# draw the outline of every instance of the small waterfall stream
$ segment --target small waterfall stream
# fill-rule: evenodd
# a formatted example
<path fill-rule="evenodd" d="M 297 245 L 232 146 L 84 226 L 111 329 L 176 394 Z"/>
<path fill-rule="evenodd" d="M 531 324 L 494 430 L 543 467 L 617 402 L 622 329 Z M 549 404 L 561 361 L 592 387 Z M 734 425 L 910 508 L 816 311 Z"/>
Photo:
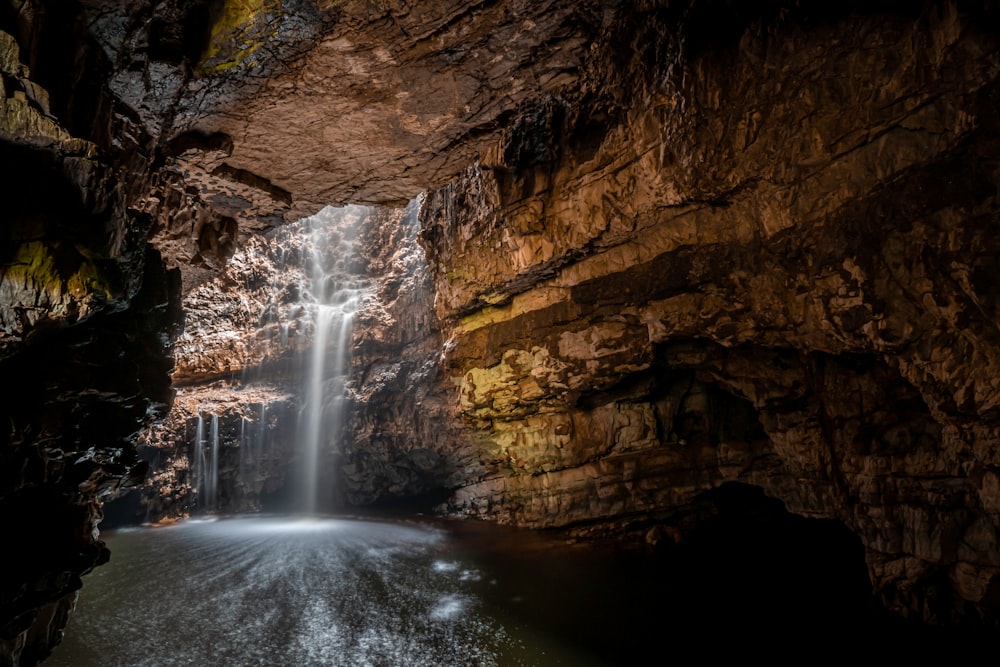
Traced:
<path fill-rule="evenodd" d="M 191 457 L 193 478 L 192 483 L 193 490 L 199 495 L 199 504 L 203 506 L 202 497 L 202 492 L 205 486 L 205 471 L 206 465 L 204 448 L 205 444 L 204 424 L 204 420 L 200 412 L 197 415 L 194 440 L 192 444 L 192 453 Z"/>
<path fill-rule="evenodd" d="M 210 429 L 211 437 L 211 464 L 209 473 L 206 484 L 206 508 L 213 511 L 217 509 L 218 505 L 219 454 L 219 418 L 217 413 L 213 413 L 211 417 L 211 425 Z"/>
<path fill-rule="evenodd" d="M 209 436 L 205 435 L 205 419 L 199 410 L 197 416 L 194 440 L 192 444 L 192 486 L 198 496 L 197 505 L 202 511 L 212 512 L 218 508 L 219 453 L 219 417 L 217 413 L 212 413 L 209 424 Z"/>

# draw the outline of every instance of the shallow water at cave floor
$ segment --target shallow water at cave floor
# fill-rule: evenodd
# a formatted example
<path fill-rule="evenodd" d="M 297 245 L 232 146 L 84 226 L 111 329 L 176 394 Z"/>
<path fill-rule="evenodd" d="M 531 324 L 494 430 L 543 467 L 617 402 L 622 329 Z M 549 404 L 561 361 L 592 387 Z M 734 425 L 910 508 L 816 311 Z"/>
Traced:
<path fill-rule="evenodd" d="M 45 664 L 60 667 L 170 667 L 176 665 L 414 666 L 613 665 L 676 664 L 672 657 L 694 650 L 711 654 L 776 656 L 791 650 L 802 636 L 820 640 L 825 652 L 863 645 L 920 651 L 918 642 L 940 646 L 928 633 L 886 633 L 887 626 L 867 622 L 834 591 L 821 596 L 816 582 L 830 579 L 829 563 L 806 563 L 785 583 L 774 579 L 789 568 L 779 558 L 769 574 L 760 562 L 749 572 L 749 585 L 735 591 L 733 574 L 754 559 L 752 546 L 741 539 L 724 545 L 727 560 L 699 557 L 683 566 L 639 552 L 552 543 L 538 535 L 478 522 L 394 521 L 338 517 L 295 518 L 256 516 L 187 521 L 166 527 L 120 529 L 103 535 L 112 553 L 111 561 L 88 575 L 63 641 Z M 818 578 L 807 582 L 808 569 Z"/>
<path fill-rule="evenodd" d="M 477 550 L 497 537 L 461 537 L 432 525 L 337 518 L 260 517 L 189 521 L 173 526 L 116 530 L 104 536 L 112 553 L 111 562 L 88 575 L 63 641 L 46 664 L 65 667 L 215 664 L 243 665 L 614 665 L 605 654 L 614 638 L 590 635 L 596 623 L 608 631 L 616 622 L 600 617 L 611 610 L 592 606 L 606 593 L 600 584 L 587 588 L 565 585 L 567 575 L 585 578 L 592 561 L 561 558 L 557 552 L 512 550 L 498 558 Z"/>

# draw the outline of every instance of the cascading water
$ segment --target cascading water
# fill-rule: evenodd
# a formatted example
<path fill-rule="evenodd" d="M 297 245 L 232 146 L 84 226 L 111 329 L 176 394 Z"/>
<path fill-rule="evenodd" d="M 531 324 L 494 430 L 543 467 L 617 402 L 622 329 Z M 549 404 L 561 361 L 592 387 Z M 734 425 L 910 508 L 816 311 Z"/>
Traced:
<path fill-rule="evenodd" d="M 247 473 L 249 464 L 249 460 L 252 455 L 247 432 L 247 419 L 246 415 L 241 415 L 240 423 L 239 440 L 239 462 L 240 480 L 245 480 L 249 477 Z"/>
<path fill-rule="evenodd" d="M 195 435 L 192 450 L 192 488 L 197 494 L 197 505 L 203 511 L 215 511 L 218 506 L 219 452 L 219 421 L 218 414 L 213 413 L 211 417 L 209 437 L 205 433 L 205 420 L 200 411 L 197 416 Z"/>
<path fill-rule="evenodd" d="M 300 508 L 307 514 L 315 514 L 329 504 L 328 488 L 320 489 L 320 478 L 332 479 L 328 467 L 331 450 L 342 430 L 351 352 L 352 324 L 366 286 L 366 279 L 358 269 L 354 238 L 358 223 L 366 217 L 368 210 L 359 206 L 338 209 L 328 208 L 309 219 L 308 251 L 304 254 L 306 283 L 302 292 L 309 300 L 303 305 L 312 312 L 313 336 L 307 359 L 300 436 Z"/>
<path fill-rule="evenodd" d="M 211 466 L 206 485 L 206 508 L 210 510 L 216 510 L 218 505 L 219 454 L 219 418 L 217 413 L 213 413 L 211 420 Z"/>
<path fill-rule="evenodd" d="M 266 430 L 266 426 L 267 404 L 263 402 L 260 405 L 260 415 L 258 429 L 258 435 L 255 447 L 253 449 L 254 471 L 255 478 L 260 472 L 260 466 L 265 446 Z"/>
<path fill-rule="evenodd" d="M 204 446 L 205 442 L 204 421 L 200 411 L 197 416 L 196 427 L 191 460 L 192 460 L 192 471 L 193 475 L 192 486 L 193 490 L 200 496 L 204 487 L 205 471 L 205 459 Z"/>

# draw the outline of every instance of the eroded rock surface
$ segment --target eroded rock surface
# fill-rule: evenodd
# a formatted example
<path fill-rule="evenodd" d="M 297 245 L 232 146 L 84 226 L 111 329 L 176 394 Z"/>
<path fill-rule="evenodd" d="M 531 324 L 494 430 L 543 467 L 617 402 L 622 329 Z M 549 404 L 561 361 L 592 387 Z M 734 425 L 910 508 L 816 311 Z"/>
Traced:
<path fill-rule="evenodd" d="M 429 195 L 422 213 L 424 241 L 435 277 L 437 314 L 451 324 L 447 362 L 465 421 L 478 438 L 480 457 L 493 472 L 460 488 L 448 503 L 452 511 L 533 526 L 584 526 L 599 518 L 640 533 L 654 523 L 679 526 L 694 498 L 726 479 L 756 484 L 800 515 L 837 518 L 862 537 L 875 589 L 896 612 L 925 620 L 997 623 L 996 591 L 1000 581 L 995 484 L 997 358 L 992 228 L 997 218 L 997 37 L 968 6 L 940 5 L 907 12 L 763 12 L 731 33 L 711 31 L 712 19 L 693 8 L 679 34 L 671 12 L 640 13 L 639 32 L 601 43 L 602 61 L 620 63 L 605 79 L 630 81 L 628 89 L 594 89 L 588 111 L 550 97 L 525 106 L 495 147 L 454 183 Z"/>
<path fill-rule="evenodd" d="M 454 514 L 590 534 L 620 533 L 651 542 L 683 540 L 705 492 L 728 480 L 755 485 L 799 515 L 839 520 L 862 538 L 875 591 L 900 615 L 932 621 L 996 621 L 995 582 L 1000 581 L 994 472 L 995 336 L 991 222 L 996 218 L 996 192 L 998 36 L 988 26 L 992 10 L 970 3 L 929 3 L 904 10 L 875 8 L 803 9 L 770 2 L 741 8 L 696 2 L 680 7 L 595 5 L 553 15 L 565 29 L 538 21 L 530 33 L 573 61 L 550 85 L 516 86 L 493 125 L 440 154 L 460 177 L 428 193 L 421 207 L 421 241 L 430 265 L 430 288 L 405 291 L 408 306 L 383 319 L 376 307 L 356 334 L 351 419 L 337 483 L 348 502 L 367 503 L 444 490 L 452 494 L 442 508 Z M 236 117 L 190 114 L 205 154 L 234 168 L 250 167 L 222 155 L 256 154 L 256 184 L 308 200 L 311 181 L 265 156 L 254 131 L 284 140 L 300 132 L 298 121 L 275 125 L 265 89 Z M 376 87 L 410 85 L 380 75 L 382 64 L 407 65 L 360 37 L 329 39 L 298 63 L 319 64 L 326 49 L 348 54 L 329 71 L 342 73 L 349 62 Z M 379 200 L 382 174 L 395 173 L 400 195 L 410 183 L 433 187 L 445 173 L 422 152 L 462 125 L 439 108 L 441 126 L 422 140 L 420 167 L 383 171 L 373 180 L 356 173 L 351 198 Z M 459 13 L 439 37 L 438 57 L 458 33 L 492 54 L 491 42 L 471 39 L 478 18 L 521 9 L 503 3 Z M 325 164 L 329 174 L 346 174 L 343 159 L 362 169 L 370 155 L 384 156 L 381 128 L 344 122 L 343 128 L 368 127 L 369 151 L 344 150 Z M 366 104 L 365 113 L 400 118 L 397 102 Z M 245 336 L 209 362 L 245 356 Z M 417 30 L 407 48 L 420 66 L 424 45 Z M 349 10 L 326 25 L 331 37 L 351 21 Z M 405 25 L 418 15 L 389 9 Z M 240 136 L 217 123 L 246 124 Z M 455 66 L 476 62 L 470 51 Z"/>
<path fill-rule="evenodd" d="M 332 484 L 346 503 L 364 504 L 444 494 L 443 512 L 596 536 L 612 534 L 668 548 L 706 518 L 706 494 L 728 480 L 757 487 L 798 515 L 839 521 L 861 538 L 875 592 L 898 615 L 940 623 L 998 624 L 1000 588 L 996 246 L 1000 22 L 992 3 L 951 0 L 807 7 L 793 2 L 402 2 L 278 0 L 47 3 L 13 0 L 0 11 L 0 147 L 9 212 L 0 267 L 0 370 L 18 383 L 4 409 L 2 513 L 19 536 L 43 516 L 47 537 L 17 539 L 25 554 L 2 588 L 2 653 L 11 663 L 34 664 L 57 639 L 80 575 L 105 558 L 95 531 L 102 499 L 144 476 L 135 448 L 138 436 L 162 457 L 143 496 L 157 518 L 190 511 L 190 420 L 217 413 L 227 478 L 217 489 L 232 509 L 252 509 L 281 484 L 281 448 L 251 483 L 237 482 L 250 459 L 236 431 L 257 418 L 249 407 L 273 400 L 295 413 L 301 372 L 292 361 L 309 345 L 311 323 L 297 304 L 295 271 L 265 289 L 279 263 L 261 235 L 329 204 L 385 204 L 359 240 L 371 293 L 356 319 L 346 427 L 323 443 L 339 471 Z M 182 290 L 190 312 L 174 376 L 186 397 L 156 436 L 144 428 L 168 405 L 174 297 Z M 400 207 L 423 192 L 418 231 Z M 267 372 L 270 387 L 250 385 Z"/>
<path fill-rule="evenodd" d="M 178 320 L 179 276 L 167 272 L 158 253 L 146 244 L 151 220 L 130 206 L 129 194 L 121 187 L 113 160 L 96 144 L 75 134 L 55 113 L 61 111 L 44 84 L 46 64 L 36 62 L 37 50 L 51 25 L 24 6 L 14 25 L 9 25 L 6 11 L 0 29 L 0 186 L 7 204 L 0 237 L 0 375 L 5 381 L 0 408 L 0 519 L 4 527 L 4 570 L 0 582 L 0 664 L 37 665 L 59 640 L 84 575 L 109 557 L 97 531 L 105 498 L 142 482 L 147 466 L 136 456 L 135 438 L 156 416 L 164 416 L 172 398 L 169 381 L 171 344 Z M 63 44 L 71 52 L 78 44 Z"/>
<path fill-rule="evenodd" d="M 232 512 L 260 510 L 269 495 L 272 508 L 302 510 L 291 490 L 299 472 L 317 327 L 316 291 L 320 288 L 310 264 L 343 268 L 347 274 L 334 271 L 320 279 L 330 288 L 343 279 L 356 281 L 362 291 L 351 337 L 346 341 L 351 367 L 345 393 L 346 415 L 339 427 L 322 433 L 326 490 L 324 508 L 365 505 L 440 493 L 465 479 L 454 443 L 463 436 L 447 391 L 442 386 L 440 336 L 434 320 L 428 267 L 418 243 L 417 200 L 405 209 L 348 208 L 327 209 L 315 216 L 254 239 L 234 254 L 221 275 L 191 291 L 183 300 L 187 326 L 176 342 L 178 360 L 173 375 L 180 392 L 168 419 L 148 430 L 143 439 L 154 462 L 138 511 L 152 521 L 176 518 L 196 512 Z M 202 419 L 201 442 L 208 441 L 208 420 L 216 414 L 221 436 L 216 495 L 208 499 L 195 471 L 197 420 Z M 324 409 L 341 398 L 330 389 L 323 398 Z M 248 461 L 265 463 L 245 479 Z M 332 366 L 327 360 L 324 385 L 330 386 Z M 266 438 L 253 434 L 262 424 L 268 429 Z"/>

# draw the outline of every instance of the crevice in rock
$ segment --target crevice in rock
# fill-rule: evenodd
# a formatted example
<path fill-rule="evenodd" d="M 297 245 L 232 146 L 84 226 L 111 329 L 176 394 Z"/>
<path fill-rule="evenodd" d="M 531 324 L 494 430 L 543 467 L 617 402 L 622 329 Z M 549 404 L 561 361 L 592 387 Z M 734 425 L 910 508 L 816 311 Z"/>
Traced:
<path fill-rule="evenodd" d="M 841 523 L 830 519 L 807 519 L 788 512 L 781 501 L 769 497 L 757 486 L 728 482 L 697 496 L 678 533 L 678 540 L 658 543 L 667 581 L 662 594 L 672 612 L 668 622 L 692 632 L 708 625 L 749 633 L 779 627 L 787 631 L 829 632 L 835 628 L 853 634 L 872 627 L 882 618 L 873 596 L 861 541 Z"/>
<path fill-rule="evenodd" d="M 224 162 L 212 170 L 211 175 L 228 179 L 241 184 L 261 190 L 273 199 L 286 205 L 291 205 L 292 201 L 291 193 L 275 185 L 266 179 L 259 176 L 248 170 L 237 168 Z"/>

